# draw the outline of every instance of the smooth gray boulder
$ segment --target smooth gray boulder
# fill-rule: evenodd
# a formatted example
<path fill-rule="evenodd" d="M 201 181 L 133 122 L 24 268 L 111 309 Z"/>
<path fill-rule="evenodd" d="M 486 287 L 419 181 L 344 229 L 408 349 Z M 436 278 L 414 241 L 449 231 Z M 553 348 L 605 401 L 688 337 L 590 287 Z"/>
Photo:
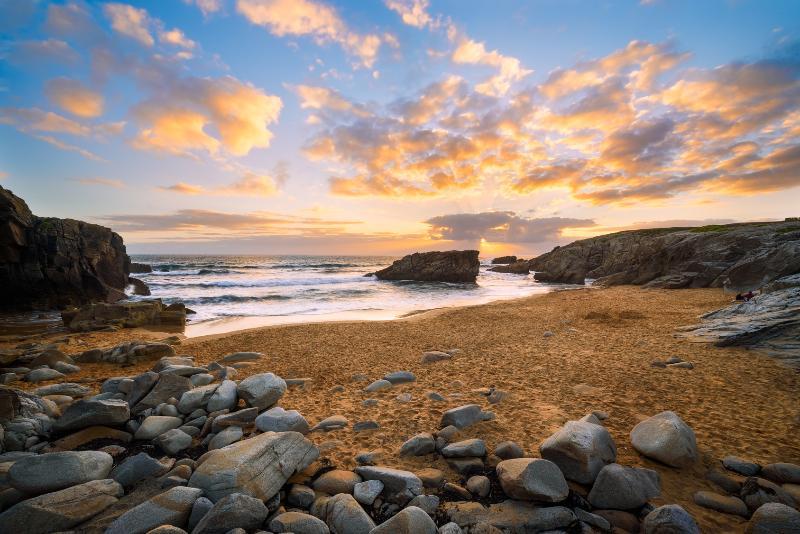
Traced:
<path fill-rule="evenodd" d="M 261 500 L 239 493 L 235 493 L 218 500 L 192 531 L 192 534 L 224 534 L 235 528 L 240 528 L 246 530 L 255 530 L 259 528 L 268 516 L 268 509 Z"/>
<path fill-rule="evenodd" d="M 779 484 L 784 484 L 788 483 L 793 484 L 800 484 L 800 465 L 782 462 L 783 463 L 775 463 L 764 465 L 759 476 Z"/>
<path fill-rule="evenodd" d="M 432 435 L 428 433 L 420 433 L 407 440 L 402 445 L 399 452 L 400 456 L 421 456 L 435 452 L 436 448 L 436 442 Z"/>
<path fill-rule="evenodd" d="M 510 441 L 505 441 L 496 445 L 494 455 L 503 460 L 518 458 L 521 458 L 525 456 L 524 450 L 517 443 Z"/>
<path fill-rule="evenodd" d="M 693 431 L 678 415 L 671 411 L 664 411 L 641 422 L 635 426 L 630 435 L 632 445 L 639 453 L 673 467 L 686 467 L 693 464 L 698 458 L 696 439 Z"/>
<path fill-rule="evenodd" d="M 478 404 L 469 404 L 448 410 L 442 416 L 440 424 L 440 428 L 444 428 L 451 425 L 461 429 L 482 421 L 488 420 L 493 418 L 492 412 L 484 412 Z"/>
<path fill-rule="evenodd" d="M 236 407 L 238 402 L 237 389 L 237 383 L 231 380 L 224 380 L 214 392 L 208 401 L 207 406 L 208 413 L 226 409 L 232 410 Z"/>
<path fill-rule="evenodd" d="M 776 502 L 788 505 L 793 507 L 798 505 L 790 494 L 779 485 L 765 479 L 754 477 L 749 477 L 744 482 L 741 489 L 740 496 L 747 506 L 750 511 L 753 512 L 765 503 Z"/>
<path fill-rule="evenodd" d="M 53 532 L 66 531 L 92 518 L 117 502 L 124 493 L 122 486 L 113 480 L 106 479 L 92 481 L 77 485 L 55 492 L 45 494 L 19 502 L 0 515 L 0 528 L 5 532 L 23 532 L 27 534 L 47 534 Z M 5 530 L 19 526 L 25 526 L 20 530 Z"/>
<path fill-rule="evenodd" d="M 278 405 L 258 415 L 255 420 L 255 424 L 258 429 L 263 432 L 284 432 L 289 431 L 298 432 L 302 434 L 307 434 L 310 429 L 308 422 L 297 410 L 286 410 Z"/>
<path fill-rule="evenodd" d="M 208 444 L 208 450 L 216 450 L 225 447 L 238 441 L 243 437 L 244 433 L 241 427 L 237 426 L 229 426 L 224 429 L 215 435 Z"/>
<path fill-rule="evenodd" d="M 679 505 L 671 504 L 658 507 L 651 511 L 645 518 L 642 524 L 642 529 L 644 534 L 667 534 L 671 533 L 690 534 L 700 534 L 700 530 L 691 515 Z"/>
<path fill-rule="evenodd" d="M 588 500 L 594 508 L 603 509 L 630 510 L 641 507 L 650 499 L 660 495 L 660 487 L 658 473 L 653 470 L 641 468 L 625 467 L 618 464 L 609 464 L 600 471 L 588 496 Z"/>
<path fill-rule="evenodd" d="M 86 396 L 91 392 L 90 388 L 76 383 L 58 383 L 39 387 L 30 392 L 38 396 L 43 397 L 51 395 L 65 395 L 77 398 Z"/>
<path fill-rule="evenodd" d="M 27 373 L 24 377 L 24 381 L 35 383 L 50 380 L 65 378 L 64 374 L 54 369 L 45 367 L 41 368 L 35 369 Z"/>
<path fill-rule="evenodd" d="M 723 513 L 738 515 L 745 518 L 749 517 L 750 513 L 745 503 L 739 498 L 735 496 L 723 495 L 709 491 L 696 491 L 693 496 L 694 502 L 700 506 Z"/>
<path fill-rule="evenodd" d="M 320 519 L 311 515 L 299 512 L 292 511 L 282 513 L 273 518 L 269 524 L 269 529 L 276 534 L 286 533 L 299 534 L 329 534 L 329 527 Z"/>
<path fill-rule="evenodd" d="M 126 401 L 114 399 L 101 400 L 88 399 L 77 401 L 68 406 L 59 419 L 55 420 L 54 427 L 57 431 L 62 432 L 73 430 L 79 430 L 87 427 L 100 425 L 113 427 L 123 425 L 130 419 L 130 409 Z"/>
<path fill-rule="evenodd" d="M 774 534 L 793 533 L 800 532 L 800 511 L 784 504 L 776 503 L 766 503 L 759 507 L 753 514 L 745 530 L 746 534 Z"/>
<path fill-rule="evenodd" d="M 593 483 L 601 469 L 605 466 L 616 461 L 616 446 L 606 427 L 588 422 L 568 421 L 564 426 L 544 441 L 539 448 L 541 457 L 555 463 L 567 479 L 582 484 L 589 485 Z"/>
<path fill-rule="evenodd" d="M 392 388 L 393 384 L 387 380 L 383 379 L 380 379 L 373 382 L 367 386 L 364 390 L 366 392 L 375 392 Z"/>
<path fill-rule="evenodd" d="M 722 463 L 725 468 L 731 471 L 733 471 L 744 476 L 754 476 L 758 474 L 762 467 L 756 463 L 750 462 L 738 457 L 729 455 L 722 459 Z"/>
<path fill-rule="evenodd" d="M 265 502 L 272 498 L 292 475 L 305 468 L 319 456 L 319 450 L 298 432 L 284 432 L 278 433 L 268 432 L 236 443 L 224 448 L 209 452 L 204 461 L 197 466 L 189 481 L 189 486 L 202 489 L 207 497 L 214 501 L 233 493 L 243 493 L 260 499 Z"/>
<path fill-rule="evenodd" d="M 203 408 L 207 404 L 214 393 L 221 384 L 212 384 L 207 385 L 194 388 L 189 390 L 182 394 L 178 406 L 178 410 L 184 414 L 188 414 L 199 408 Z"/>
<path fill-rule="evenodd" d="M 232 426 L 246 427 L 253 424 L 258 414 L 258 408 L 245 408 L 229 413 L 216 416 L 213 420 L 212 427 L 212 432 L 219 432 L 225 428 Z"/>
<path fill-rule="evenodd" d="M 163 451 L 170 455 L 176 455 L 181 451 L 190 447 L 192 443 L 192 436 L 181 430 L 176 428 L 168 431 L 158 436 L 154 441 Z"/>
<path fill-rule="evenodd" d="M 158 379 L 146 395 L 139 401 L 133 405 L 133 413 L 138 414 L 147 409 L 154 408 L 159 405 L 168 401 L 170 398 L 181 399 L 184 393 L 188 391 L 192 388 L 192 384 L 189 378 L 171 374 L 159 375 Z"/>
<path fill-rule="evenodd" d="M 360 503 L 367 506 L 371 506 L 375 500 L 381 493 L 383 491 L 384 485 L 380 480 L 369 480 L 367 481 L 357 483 L 353 488 L 353 494 L 355 499 Z"/>
<path fill-rule="evenodd" d="M 233 353 L 223 356 L 220 361 L 227 364 L 236 363 L 255 361 L 259 360 L 263 358 L 264 354 L 257 352 L 236 352 L 238 353 Z"/>
<path fill-rule="evenodd" d="M 405 383 L 416 382 L 416 377 L 413 372 L 407 371 L 394 371 L 396 372 L 388 373 L 382 378 L 394 385 Z"/>
<path fill-rule="evenodd" d="M 501 461 L 496 468 L 498 478 L 505 494 L 514 499 L 526 501 L 550 502 L 554 503 L 562 501 L 569 495 L 569 489 L 565 478 L 557 466 L 548 460 L 535 458 L 519 458 Z"/>
<path fill-rule="evenodd" d="M 379 466 L 359 466 L 354 471 L 365 480 L 380 480 L 384 485 L 384 496 L 391 498 L 410 499 L 423 493 L 423 484 L 419 477 L 412 472 L 392 468 Z"/>
<path fill-rule="evenodd" d="M 180 417 L 151 415 L 145 418 L 134 434 L 134 438 L 138 440 L 151 440 L 170 430 L 175 429 L 183 425 L 183 421 Z"/>
<path fill-rule="evenodd" d="M 28 494 L 35 495 L 52 492 L 94 480 L 105 479 L 113 466 L 113 458 L 108 453 L 97 451 L 66 451 L 42 454 L 28 457 L 18 460 L 12 465 L 7 474 L 8 482 L 13 488 Z"/>
<path fill-rule="evenodd" d="M 317 431 L 323 431 L 327 432 L 344 428 L 349 424 L 348 420 L 344 416 L 338 415 L 334 415 L 324 419 L 312 427 L 310 431 L 312 432 Z"/>
<path fill-rule="evenodd" d="M 331 495 L 335 495 L 341 493 L 347 493 L 352 494 L 354 490 L 355 485 L 362 482 L 361 477 L 352 471 L 335 469 L 326 472 L 321 475 L 313 482 L 312 486 L 315 491 Z"/>
<path fill-rule="evenodd" d="M 483 440 L 474 438 L 452 443 L 451 443 L 442 448 L 440 452 L 445 458 L 455 458 L 478 457 L 485 456 L 487 451 L 485 443 Z"/>
<path fill-rule="evenodd" d="M 326 501 L 324 510 L 322 512 L 326 523 L 333 533 L 362 534 L 368 534 L 377 526 L 351 494 L 337 494 Z"/>
<path fill-rule="evenodd" d="M 203 493 L 200 489 L 181 486 L 176 486 L 134 507 L 123 514 L 110 524 L 104 534 L 144 534 L 160 525 L 170 525 L 182 528 L 186 525 L 194 502 Z"/>
<path fill-rule="evenodd" d="M 118 482 L 126 489 L 131 488 L 139 482 L 147 478 L 160 476 L 166 473 L 170 467 L 170 463 L 163 463 L 150 456 L 144 451 L 133 456 L 128 457 L 111 472 L 111 478 Z"/>
<path fill-rule="evenodd" d="M 285 392 L 287 387 L 286 383 L 282 378 L 277 376 L 272 373 L 263 373 L 250 376 L 244 379 L 238 384 L 237 389 L 238 397 L 244 399 L 248 406 L 256 407 L 262 410 L 269 408 L 275 404 Z"/>
<path fill-rule="evenodd" d="M 438 530 L 436 525 L 429 515 L 423 510 L 415 506 L 408 506 L 386 521 L 372 530 L 370 534 L 437 534 Z"/>
<path fill-rule="evenodd" d="M 201 496 L 196 499 L 192 507 L 188 521 L 187 531 L 191 532 L 200 522 L 211 509 L 213 507 L 214 503 L 205 497 Z"/>

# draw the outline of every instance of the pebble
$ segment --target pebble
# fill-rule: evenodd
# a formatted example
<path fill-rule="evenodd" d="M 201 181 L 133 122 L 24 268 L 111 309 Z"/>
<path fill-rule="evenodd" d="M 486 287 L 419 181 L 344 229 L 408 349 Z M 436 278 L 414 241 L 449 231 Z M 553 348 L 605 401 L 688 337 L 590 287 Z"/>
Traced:
<path fill-rule="evenodd" d="M 336 430 L 343 428 L 349 424 L 348 420 L 344 416 L 338 415 L 333 415 L 321 421 L 311 428 L 311 432 L 318 431 L 324 431 L 326 432 Z"/>
<path fill-rule="evenodd" d="M 485 476 L 477 475 L 469 478 L 466 483 L 467 490 L 474 495 L 481 498 L 488 496 L 491 489 L 491 481 Z"/>

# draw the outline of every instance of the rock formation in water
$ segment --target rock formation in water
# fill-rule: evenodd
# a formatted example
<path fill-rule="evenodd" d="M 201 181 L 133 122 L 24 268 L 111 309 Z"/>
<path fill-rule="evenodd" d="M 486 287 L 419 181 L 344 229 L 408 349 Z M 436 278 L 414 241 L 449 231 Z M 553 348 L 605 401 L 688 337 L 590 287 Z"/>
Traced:
<path fill-rule="evenodd" d="M 500 265 L 510 264 L 514 263 L 518 261 L 517 256 L 511 255 L 509 256 L 504 256 L 493 258 L 491 262 L 493 265 L 502 264 Z"/>
<path fill-rule="evenodd" d="M 121 237 L 105 227 L 71 219 L 46 218 L 33 215 L 25 202 L 10 191 L 0 187 L 0 308 L 16 309 L 52 308 L 95 301 L 112 302 L 123 298 L 131 264 Z"/>
<path fill-rule="evenodd" d="M 507 264 L 501 265 L 497 265 L 488 269 L 490 271 L 503 273 L 522 274 L 527 275 L 530 271 L 530 265 L 528 261 L 523 260 L 519 260 Z"/>
<path fill-rule="evenodd" d="M 535 278 L 540 281 L 582 284 L 587 277 L 607 285 L 635 284 L 663 288 L 706 287 L 728 287 L 733 290 L 745 290 L 755 289 L 780 277 L 800 272 L 800 222 L 792 219 L 782 222 L 717 225 L 693 228 L 672 228 L 628 231 L 577 241 L 530 260 L 530 269 L 536 271 Z"/>
<path fill-rule="evenodd" d="M 133 274 L 152 273 L 153 271 L 151 265 L 142 263 L 131 262 L 130 267 L 130 273 Z"/>
<path fill-rule="evenodd" d="M 475 250 L 414 253 L 394 262 L 391 266 L 374 273 L 377 278 L 383 280 L 404 280 L 427 281 L 456 282 L 474 282 L 479 272 L 480 264 L 478 259 L 479 251 Z"/>

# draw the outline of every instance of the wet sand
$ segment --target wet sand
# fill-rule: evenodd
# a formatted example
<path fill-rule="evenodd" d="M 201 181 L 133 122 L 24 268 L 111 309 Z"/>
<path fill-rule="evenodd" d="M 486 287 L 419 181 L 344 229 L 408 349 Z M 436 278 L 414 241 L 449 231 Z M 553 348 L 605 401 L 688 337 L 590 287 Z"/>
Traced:
<path fill-rule="evenodd" d="M 731 299 L 716 289 L 674 290 L 645 290 L 634 286 L 559 292 L 478 306 L 435 310 L 392 321 L 340 322 L 277 326 L 187 340 L 175 350 L 205 364 L 233 351 L 258 351 L 267 355 L 261 362 L 240 371 L 237 379 L 253 373 L 271 371 L 285 378 L 312 378 L 305 388 L 290 387 L 280 403 L 285 408 L 299 410 L 312 425 L 331 414 L 344 415 L 351 423 L 345 430 L 308 435 L 324 449 L 322 456 L 341 468 L 353 468 L 356 452 L 381 449 L 385 465 L 415 470 L 430 466 L 445 470 L 450 480 L 459 480 L 442 459 L 397 457 L 397 451 L 404 440 L 419 432 L 436 430 L 443 411 L 473 401 L 496 413 L 496 419 L 462 430 L 462 438 L 481 437 L 491 449 L 503 440 L 516 440 L 529 455 L 538 456 L 538 445 L 564 422 L 601 409 L 611 415 L 605 422 L 618 447 L 618 463 L 655 468 L 661 476 L 662 496 L 653 504 L 678 503 L 686 508 L 706 532 L 742 532 L 744 520 L 697 507 L 690 498 L 695 491 L 715 489 L 703 477 L 707 467 L 718 466 L 720 458 L 731 453 L 760 463 L 800 461 L 800 373 L 758 353 L 739 348 L 719 348 L 675 338 L 675 327 L 696 323 L 698 315 L 726 304 Z M 630 446 L 629 432 L 639 420 L 664 410 L 675 410 L 695 431 L 702 459 L 693 468 L 677 470 L 640 457 Z M 115 333 L 97 333 L 75 336 L 62 349 L 69 354 L 134 338 L 159 339 L 158 333 L 126 329 Z M 418 381 L 369 395 L 362 390 L 368 383 L 353 381 L 353 375 L 365 374 L 371 381 L 397 369 L 414 371 Z M 85 364 L 77 377 L 97 387 L 106 377 L 135 374 L 152 366 L 148 363 L 122 369 L 109 364 Z M 424 365 L 419 361 L 423 350 L 461 349 L 452 360 Z M 694 363 L 694 370 L 653 368 L 649 362 L 675 356 Z M 490 405 L 478 389 L 490 386 L 509 392 L 500 404 Z M 368 420 L 380 422 L 381 429 L 356 433 L 351 429 L 355 422 Z M 424 395 L 435 390 L 447 398 L 446 402 L 433 402 Z M 378 406 L 363 407 L 363 399 L 379 398 Z M 413 395 L 409 403 L 395 399 L 401 392 Z"/>

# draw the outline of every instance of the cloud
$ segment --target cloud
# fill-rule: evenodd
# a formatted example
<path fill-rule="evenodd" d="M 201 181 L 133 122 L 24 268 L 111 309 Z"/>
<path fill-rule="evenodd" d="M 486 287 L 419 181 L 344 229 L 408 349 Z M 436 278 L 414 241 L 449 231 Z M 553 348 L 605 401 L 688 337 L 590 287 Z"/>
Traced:
<path fill-rule="evenodd" d="M 423 28 L 428 27 L 433 28 L 438 27 L 438 22 L 429 15 L 427 11 L 429 4 L 429 0 L 385 0 L 384 2 L 387 8 L 399 14 L 405 24 L 419 28 Z"/>
<path fill-rule="evenodd" d="M 452 214 L 434 217 L 424 222 L 430 226 L 429 233 L 431 238 L 437 240 L 502 242 L 507 243 L 537 243 L 556 240 L 561 237 L 561 232 L 566 228 L 594 226 L 594 220 L 555 217 L 545 218 L 527 218 L 510 211 L 496 211 L 492 212 Z"/>
<path fill-rule="evenodd" d="M 233 196 L 254 197 L 268 197 L 273 196 L 278 193 L 279 180 L 267 175 L 261 175 L 251 172 L 246 172 L 240 179 L 228 185 L 212 188 L 208 188 L 198 185 L 189 184 L 181 182 L 170 186 L 158 187 L 162 190 L 187 195 Z"/>
<path fill-rule="evenodd" d="M 121 189 L 126 187 L 126 185 L 123 181 L 116 179 L 99 178 L 84 178 L 76 179 L 77 182 L 83 185 L 97 185 Z"/>
<path fill-rule="evenodd" d="M 62 150 L 76 153 L 88 159 L 95 161 L 105 162 L 106 160 L 90 151 L 69 143 L 60 140 L 49 135 L 31 134 L 34 138 L 52 145 Z"/>
<path fill-rule="evenodd" d="M 18 65 L 28 66 L 39 63 L 59 63 L 72 64 L 79 60 L 79 54 L 66 42 L 62 40 L 51 38 L 41 40 L 27 40 L 17 42 L 13 47 L 9 60 Z"/>
<path fill-rule="evenodd" d="M 476 91 L 483 94 L 494 96 L 501 96 L 506 94 L 513 84 L 521 80 L 534 71 L 523 68 L 520 61 L 516 58 L 500 54 L 497 50 L 487 51 L 484 43 L 475 41 L 465 36 L 461 35 L 455 38 L 457 45 L 451 56 L 452 60 L 458 64 L 475 64 L 486 65 L 498 69 L 499 73 L 484 82 L 476 86 Z"/>
<path fill-rule="evenodd" d="M 196 45 L 195 41 L 187 38 L 183 31 L 177 28 L 168 31 L 160 30 L 158 35 L 160 42 L 165 43 L 189 50 L 194 49 Z"/>
<path fill-rule="evenodd" d="M 279 97 L 264 93 L 261 89 L 232 77 L 214 78 L 191 78 L 176 80 L 173 86 L 161 94 L 136 106 L 132 112 L 141 128 L 134 141 L 135 147 L 184 155 L 198 151 L 214 155 L 222 147 L 235 156 L 247 155 L 253 148 L 264 148 L 269 146 L 272 136 L 269 126 L 277 121 L 283 104 Z M 211 134 L 212 127 L 218 137 Z"/>
<path fill-rule="evenodd" d="M 222 4 L 221 0 L 184 0 L 185 3 L 189 4 L 193 4 L 197 6 L 206 17 L 218 11 L 222 8 Z"/>
<path fill-rule="evenodd" d="M 145 9 L 136 8 L 128 4 L 110 3 L 103 4 L 103 10 L 106 16 L 110 21 L 112 29 L 121 34 L 129 37 L 148 47 L 152 47 L 155 43 L 154 39 L 149 30 L 150 20 L 148 13 Z"/>
<path fill-rule="evenodd" d="M 87 136 L 92 132 L 91 128 L 80 123 L 62 116 L 53 112 L 45 111 L 38 108 L 17 108 L 5 107 L 0 109 L 0 123 L 5 124 L 15 125 L 24 131 L 38 131 L 69 134 L 79 136 Z"/>
<path fill-rule="evenodd" d="M 45 92 L 50 100 L 62 109 L 76 116 L 84 118 L 95 118 L 103 114 L 104 100 L 102 94 L 87 88 L 78 81 L 62 77 L 53 79 L 48 81 L 45 86 Z"/>
<path fill-rule="evenodd" d="M 7 179 L 9 175 L 7 172 L 1 171 L 0 172 L 0 181 L 5 180 Z"/>
<path fill-rule="evenodd" d="M 360 34 L 349 29 L 334 8 L 324 3 L 311 0 L 237 0 L 237 11 L 245 17 L 250 23 L 267 28 L 270 33 L 279 37 L 288 36 L 310 36 L 320 45 L 332 42 L 338 44 L 349 54 L 358 57 L 362 66 L 371 68 L 376 60 L 382 38 L 375 34 Z"/>

